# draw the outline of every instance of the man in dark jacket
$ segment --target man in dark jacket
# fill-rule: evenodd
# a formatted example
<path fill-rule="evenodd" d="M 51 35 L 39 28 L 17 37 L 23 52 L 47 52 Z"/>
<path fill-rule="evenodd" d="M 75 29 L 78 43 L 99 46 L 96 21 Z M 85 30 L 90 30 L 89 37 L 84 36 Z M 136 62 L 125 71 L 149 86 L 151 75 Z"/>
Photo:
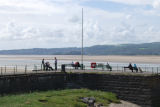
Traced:
<path fill-rule="evenodd" d="M 57 72 L 57 58 L 55 56 L 55 69 Z"/>

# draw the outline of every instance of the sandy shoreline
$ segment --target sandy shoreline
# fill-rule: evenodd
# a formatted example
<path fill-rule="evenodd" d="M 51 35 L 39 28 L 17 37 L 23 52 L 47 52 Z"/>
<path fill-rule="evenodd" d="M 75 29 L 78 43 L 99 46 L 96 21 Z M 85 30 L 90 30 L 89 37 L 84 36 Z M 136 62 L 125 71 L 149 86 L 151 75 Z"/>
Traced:
<path fill-rule="evenodd" d="M 112 55 L 106 56 L 86 56 L 86 54 L 84 57 L 84 61 L 97 61 L 112 62 L 125 62 L 129 63 L 127 62 L 138 63 L 152 63 L 159 64 L 160 62 L 160 56 L 116 56 Z M 56 59 L 63 60 L 68 60 L 79 61 L 81 60 L 81 56 L 79 55 L 0 55 L 0 59 L 6 59 L 19 60 L 23 59 L 23 60 L 27 59 L 28 60 L 41 60 L 43 58 L 49 60 L 53 60 L 55 56 L 56 57 L 58 58 Z"/>

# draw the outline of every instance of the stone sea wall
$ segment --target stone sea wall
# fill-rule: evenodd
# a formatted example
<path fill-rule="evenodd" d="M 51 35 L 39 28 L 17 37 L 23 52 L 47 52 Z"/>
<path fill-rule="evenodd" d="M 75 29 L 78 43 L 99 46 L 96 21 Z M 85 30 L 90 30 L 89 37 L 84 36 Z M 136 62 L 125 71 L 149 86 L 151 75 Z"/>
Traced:
<path fill-rule="evenodd" d="M 65 74 L 46 73 L 41 73 L 43 74 L 34 74 L 14 75 L 0 76 L 0 94 L 3 95 L 3 94 L 16 93 L 28 92 L 43 90 L 58 89 L 62 89 L 64 88 L 65 80 L 66 82 L 65 78 Z"/>
<path fill-rule="evenodd" d="M 153 75 L 144 76 L 140 75 L 132 75 L 114 74 L 96 74 L 89 73 L 91 74 L 83 73 L 78 74 L 74 73 L 76 74 L 71 74 L 68 76 L 68 80 L 72 83 L 77 85 L 78 84 L 82 87 L 97 90 L 109 91 L 117 94 L 120 99 L 132 102 L 140 105 L 144 107 L 160 107 L 160 76 L 156 75 L 153 76 Z"/>
<path fill-rule="evenodd" d="M 132 102 L 140 105 L 144 107 L 160 107 L 160 76 L 158 75 L 151 75 L 145 76 L 139 75 L 111 74 L 113 73 L 108 74 L 90 73 L 44 73 L 38 74 L 8 75 L 6 75 L 0 76 L 0 94 L 2 95 L 6 94 L 15 93 L 32 92 L 38 90 L 48 90 L 55 89 L 76 88 L 87 88 L 95 90 L 99 90 L 108 91 L 118 94 L 117 95 L 120 99 Z"/>

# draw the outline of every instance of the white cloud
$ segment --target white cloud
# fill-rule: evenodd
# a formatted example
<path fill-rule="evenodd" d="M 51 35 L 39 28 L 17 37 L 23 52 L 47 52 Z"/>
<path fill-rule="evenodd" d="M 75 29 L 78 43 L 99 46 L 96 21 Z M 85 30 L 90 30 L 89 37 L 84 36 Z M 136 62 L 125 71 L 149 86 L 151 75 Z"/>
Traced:
<path fill-rule="evenodd" d="M 12 14 L 10 13 L 19 14 L 47 14 L 58 13 L 62 13 L 66 10 L 63 10 L 63 8 L 61 8 L 58 6 L 52 3 L 51 5 L 48 1 L 47 3 L 47 0 L 22 0 L 24 1 L 20 0 L 1 0 L 0 3 L 0 13 L 8 13 Z"/>
<path fill-rule="evenodd" d="M 126 16 L 126 19 L 129 20 L 132 18 L 132 14 L 131 16 L 130 14 Z"/>
<path fill-rule="evenodd" d="M 120 3 L 132 5 L 146 5 L 151 4 L 153 0 L 105 0 L 103 1 L 108 1 Z"/>
<path fill-rule="evenodd" d="M 160 0 L 156 0 L 153 2 L 153 6 L 156 10 L 158 8 L 159 10 L 160 6 Z"/>
<path fill-rule="evenodd" d="M 152 23 L 153 20 L 147 19 L 144 13 L 147 10 L 138 11 L 133 11 L 127 10 L 123 12 L 112 12 L 99 8 L 90 7 L 86 5 L 84 6 L 80 3 L 88 1 L 89 0 L 82 0 L 78 1 L 72 0 L 11 0 L 0 0 L 0 49 L 30 48 L 39 47 L 37 48 L 44 47 L 50 48 L 57 47 L 81 47 L 81 8 L 84 8 L 84 45 L 89 46 L 99 44 L 107 44 L 130 43 L 136 43 L 152 41 L 159 41 L 159 31 L 155 30 L 160 27 L 157 23 Z M 133 1 L 127 0 L 106 0 L 109 1 L 126 4 L 133 5 L 146 5 L 150 4 L 153 5 L 153 1 L 149 0 L 148 1 L 144 0 L 137 0 Z M 155 7 L 156 9 L 160 6 L 155 3 Z M 153 16 L 153 14 L 148 14 L 148 16 Z"/>
<path fill-rule="evenodd" d="M 7 25 L 2 27 L 1 26 L 0 35 L 0 39 L 3 40 L 11 41 L 14 40 L 19 40 L 28 39 L 34 37 L 36 33 L 36 30 L 32 28 L 27 27 L 26 29 L 24 26 L 15 25 L 17 24 L 15 23 L 11 21 L 12 22 L 7 23 Z"/>
<path fill-rule="evenodd" d="M 142 6 L 148 6 L 146 5 L 151 6 L 156 9 L 160 9 L 160 0 L 103 0 L 105 1 L 109 1 L 117 3 L 120 3 L 128 5 L 134 5 L 137 6 L 135 5 Z"/>

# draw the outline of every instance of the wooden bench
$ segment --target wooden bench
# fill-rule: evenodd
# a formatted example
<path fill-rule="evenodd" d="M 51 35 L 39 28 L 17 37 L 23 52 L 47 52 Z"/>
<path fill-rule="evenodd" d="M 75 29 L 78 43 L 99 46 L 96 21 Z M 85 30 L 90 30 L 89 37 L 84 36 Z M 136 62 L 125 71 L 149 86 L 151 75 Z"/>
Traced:
<path fill-rule="evenodd" d="M 75 64 L 63 64 L 67 67 L 72 67 L 76 69 L 78 69 L 80 67 L 81 69 L 81 65 L 80 65 L 76 67 Z M 83 69 L 85 69 L 85 65 L 83 65 Z"/>
<path fill-rule="evenodd" d="M 126 68 L 127 69 L 128 69 L 132 71 L 133 73 L 134 69 L 137 73 L 138 72 L 138 68 L 136 67 L 124 67 L 124 72 Z M 140 68 L 140 67 L 139 66 L 139 68 Z M 141 69 L 141 71 L 142 71 L 142 70 Z"/>

